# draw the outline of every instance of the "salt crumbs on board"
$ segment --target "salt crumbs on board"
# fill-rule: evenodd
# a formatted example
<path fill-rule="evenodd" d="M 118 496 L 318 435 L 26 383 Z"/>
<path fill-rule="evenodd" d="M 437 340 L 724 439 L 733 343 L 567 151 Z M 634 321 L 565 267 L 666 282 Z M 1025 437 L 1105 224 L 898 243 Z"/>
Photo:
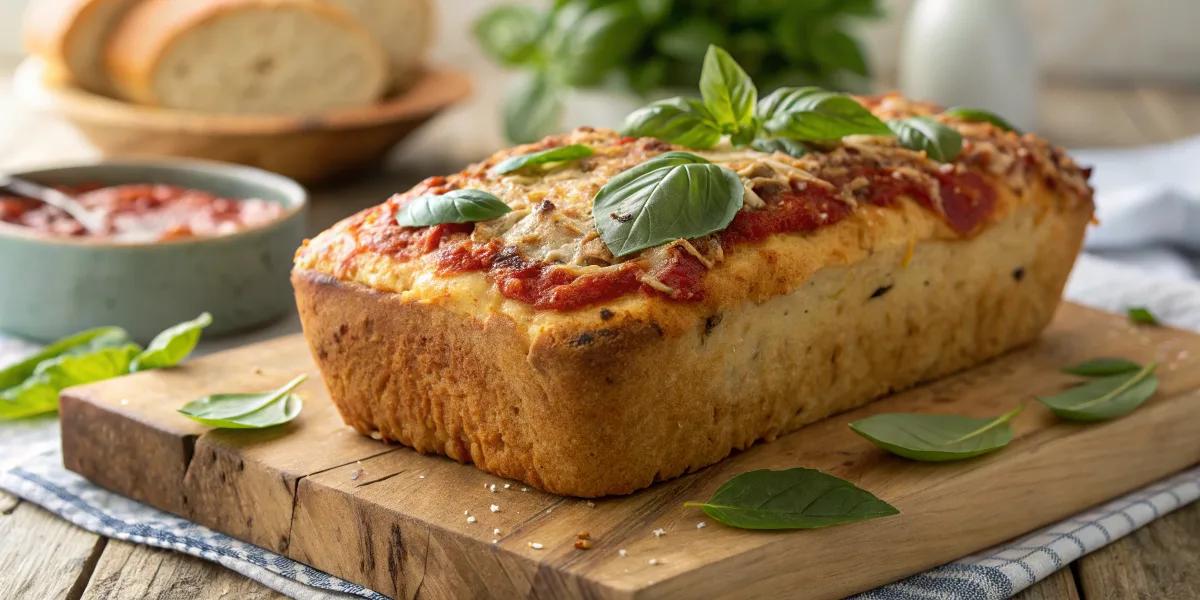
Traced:
<path fill-rule="evenodd" d="M 476 522 L 476 518 L 473 516 L 468 516 L 467 521 L 467 523 L 474 523 Z"/>
<path fill-rule="evenodd" d="M 697 523 L 696 528 L 699 529 L 704 528 L 706 525 L 706 523 L 702 521 Z"/>
<path fill-rule="evenodd" d="M 495 505 L 494 504 L 489 506 L 490 511 L 494 513 L 499 511 L 501 508 L 497 505 Z"/>
<path fill-rule="evenodd" d="M 507 483 L 503 485 L 504 490 L 505 489 L 509 489 L 511 484 L 507 484 Z"/>
<path fill-rule="evenodd" d="M 659 562 L 657 559 L 653 559 L 653 558 L 648 561 L 650 565 L 655 566 L 659 564 Z"/>
<path fill-rule="evenodd" d="M 359 479 L 363 473 L 363 469 L 359 468 L 352 472 L 350 476 L 350 480 L 354 481 Z"/>
<path fill-rule="evenodd" d="M 660 537 L 664 535 L 666 533 L 664 529 L 660 528 L 653 531 L 653 535 L 656 537 Z"/>
<path fill-rule="evenodd" d="M 595 503 L 592 501 L 587 501 L 586 503 L 587 507 L 592 508 L 596 507 L 595 506 Z"/>
<path fill-rule="evenodd" d="M 501 531 L 498 527 L 493 530 L 493 534 L 496 535 L 500 535 Z"/>
<path fill-rule="evenodd" d="M 530 548 L 539 550 L 544 548 L 542 547 L 544 547 L 541 543 L 535 542 L 529 542 L 528 544 Z"/>
<path fill-rule="evenodd" d="M 370 437 L 375 440 L 382 440 L 383 434 L 379 431 L 378 430 L 370 432 Z"/>
<path fill-rule="evenodd" d="M 489 491 L 493 493 L 495 493 L 496 489 L 496 485 L 495 484 L 491 484 L 489 487 Z"/>
<path fill-rule="evenodd" d="M 619 556 L 623 558 L 628 556 L 627 555 L 627 550 L 625 549 L 619 549 L 618 552 Z"/>

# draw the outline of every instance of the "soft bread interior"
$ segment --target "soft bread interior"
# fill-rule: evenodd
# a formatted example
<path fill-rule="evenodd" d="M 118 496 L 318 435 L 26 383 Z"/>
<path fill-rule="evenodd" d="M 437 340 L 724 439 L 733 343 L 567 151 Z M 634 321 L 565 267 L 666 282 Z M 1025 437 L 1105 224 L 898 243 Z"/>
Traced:
<path fill-rule="evenodd" d="M 383 45 L 388 55 L 391 74 L 391 89 L 402 90 L 408 87 L 422 64 L 433 37 L 435 10 L 430 0 L 331 0 L 363 22 Z"/>
<path fill-rule="evenodd" d="M 309 112 L 370 104 L 379 99 L 386 87 L 386 70 L 382 51 L 368 35 L 357 35 L 354 22 L 330 20 L 326 15 L 297 6 L 263 6 L 220 12 L 184 32 L 165 51 L 152 74 L 153 93 L 163 106 L 191 110 L 237 113 L 274 113 Z"/>

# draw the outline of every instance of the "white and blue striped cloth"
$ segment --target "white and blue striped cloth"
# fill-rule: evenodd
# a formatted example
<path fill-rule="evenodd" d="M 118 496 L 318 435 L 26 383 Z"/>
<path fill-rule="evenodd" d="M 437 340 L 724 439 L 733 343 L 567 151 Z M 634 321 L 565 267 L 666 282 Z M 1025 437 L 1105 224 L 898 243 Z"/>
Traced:
<path fill-rule="evenodd" d="M 1191 166 L 1200 163 L 1199 139 L 1164 147 L 1117 153 L 1077 153 L 1083 163 L 1097 165 L 1100 214 L 1105 223 L 1089 240 L 1089 249 L 1098 253 L 1082 256 L 1067 287 L 1068 299 L 1117 312 L 1131 306 L 1145 306 L 1166 323 L 1200 332 L 1200 285 L 1193 280 L 1200 272 L 1200 228 L 1184 225 L 1200 223 L 1200 173 Z M 292 560 L 103 490 L 63 468 L 59 452 L 57 421 L 47 418 L 0 424 L 0 487 L 43 507 L 81 527 L 106 536 L 184 552 L 216 562 L 294 598 L 318 600 L 354 598 L 385 598 L 381 594 L 342 580 Z M 1010 597 L 1075 560 L 1200 497 L 1200 467 L 1194 467 L 1100 507 L 996 547 L 855 597 L 864 600 L 998 600 Z M 31 346 L 0 335 L 0 366 L 34 350 Z M 1130 164 L 1153 177 L 1122 173 Z M 20 550 L 0 546 L 0 552 Z M 281 327 L 294 327 L 294 320 Z"/>

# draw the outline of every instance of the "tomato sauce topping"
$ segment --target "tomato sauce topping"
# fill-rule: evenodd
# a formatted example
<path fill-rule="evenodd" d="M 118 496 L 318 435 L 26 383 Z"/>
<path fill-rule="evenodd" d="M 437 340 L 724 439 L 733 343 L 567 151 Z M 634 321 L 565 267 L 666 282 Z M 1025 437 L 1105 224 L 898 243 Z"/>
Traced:
<path fill-rule="evenodd" d="M 0 195 L 0 221 L 59 236 L 105 238 L 121 241 L 163 241 L 187 238 L 222 236 L 263 225 L 279 219 L 287 211 L 281 204 L 259 199 L 236 200 L 221 197 L 208 192 L 161 184 L 130 184 L 111 187 L 93 186 L 61 190 L 74 196 L 79 203 L 102 217 L 107 230 L 100 233 L 89 232 L 83 225 L 61 210 L 37 201 L 11 196 Z"/>

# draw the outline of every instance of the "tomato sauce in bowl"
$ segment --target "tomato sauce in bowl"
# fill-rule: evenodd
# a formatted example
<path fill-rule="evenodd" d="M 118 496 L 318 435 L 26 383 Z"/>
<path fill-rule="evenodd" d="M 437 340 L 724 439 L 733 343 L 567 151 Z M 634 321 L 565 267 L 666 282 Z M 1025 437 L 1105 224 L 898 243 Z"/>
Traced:
<path fill-rule="evenodd" d="M 108 187 L 89 186 L 61 189 L 75 198 L 82 205 L 102 217 L 107 229 L 101 233 L 90 233 L 84 226 L 62 210 L 34 200 L 0 194 L 0 221 L 56 236 L 98 238 L 129 242 L 148 242 L 223 236 L 264 225 L 282 218 L 288 210 L 280 203 L 259 199 L 229 199 L 207 192 L 174 185 L 158 184 L 127 184 Z"/>

